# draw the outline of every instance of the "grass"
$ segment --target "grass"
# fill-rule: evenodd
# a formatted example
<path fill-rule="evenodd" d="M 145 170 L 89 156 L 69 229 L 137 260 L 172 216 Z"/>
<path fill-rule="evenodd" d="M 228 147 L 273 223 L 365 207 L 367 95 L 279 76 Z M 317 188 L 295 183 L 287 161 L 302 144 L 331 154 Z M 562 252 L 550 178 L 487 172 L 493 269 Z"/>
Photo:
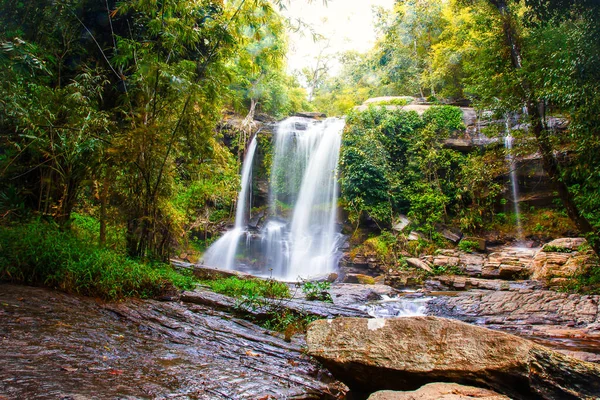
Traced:
<path fill-rule="evenodd" d="M 290 298 L 291 296 L 288 286 L 284 283 L 276 281 L 271 279 L 267 280 L 257 279 L 240 279 L 236 277 L 230 277 L 211 280 L 207 280 L 200 282 L 209 287 L 212 291 L 232 297 L 239 298 L 273 298 L 277 299 Z"/>
<path fill-rule="evenodd" d="M 63 230 L 53 224 L 36 221 L 22 225 L 14 226 L 0 226 L 0 281 L 49 286 L 66 292 L 112 300 L 128 297 L 139 297 L 146 298 L 159 296 L 175 289 L 188 289 L 194 287 L 194 277 L 176 271 L 166 264 L 157 263 L 151 264 L 131 259 L 113 250 L 101 248 L 78 237 L 71 230 Z"/>

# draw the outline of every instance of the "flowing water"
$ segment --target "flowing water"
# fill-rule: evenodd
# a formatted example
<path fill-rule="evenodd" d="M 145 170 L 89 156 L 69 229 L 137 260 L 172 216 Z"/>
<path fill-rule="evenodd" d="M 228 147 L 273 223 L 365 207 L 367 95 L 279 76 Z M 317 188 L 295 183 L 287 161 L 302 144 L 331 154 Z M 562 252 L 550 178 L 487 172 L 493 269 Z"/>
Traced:
<path fill-rule="evenodd" d="M 204 258 L 204 264 L 212 267 L 239 270 L 255 274 L 271 276 L 284 280 L 293 280 L 326 274 L 335 270 L 340 256 L 338 247 L 342 238 L 336 227 L 338 189 L 337 182 L 337 168 L 342 132 L 345 124 L 344 120 L 333 118 L 321 121 L 298 117 L 293 117 L 280 122 L 275 133 L 271 168 L 269 204 L 269 215 L 261 228 L 253 230 L 248 229 L 249 211 L 248 205 L 252 184 L 252 167 L 256 144 L 249 150 L 245 160 L 242 175 L 242 189 L 237 205 L 235 227 L 229 231 L 208 250 Z"/>
<path fill-rule="evenodd" d="M 516 221 L 517 235 L 517 239 L 519 240 L 523 239 L 523 235 L 519 203 L 518 204 L 519 198 L 518 182 L 516 172 L 516 161 L 512 153 L 514 139 L 511 133 L 509 121 L 507 118 L 506 123 L 506 135 L 504 139 L 505 147 L 507 151 L 507 158 L 509 170 L 509 174 L 512 198 L 512 199 Z"/>
<path fill-rule="evenodd" d="M 209 248 L 204 257 L 204 259 L 207 265 L 221 266 L 226 269 L 233 269 L 237 250 L 240 239 L 244 233 L 244 228 L 247 223 L 247 207 L 249 209 L 252 178 L 252 167 L 257 146 L 257 141 L 255 136 L 249 144 L 243 165 L 242 172 L 241 189 L 238 197 L 236 213 L 235 226 Z"/>

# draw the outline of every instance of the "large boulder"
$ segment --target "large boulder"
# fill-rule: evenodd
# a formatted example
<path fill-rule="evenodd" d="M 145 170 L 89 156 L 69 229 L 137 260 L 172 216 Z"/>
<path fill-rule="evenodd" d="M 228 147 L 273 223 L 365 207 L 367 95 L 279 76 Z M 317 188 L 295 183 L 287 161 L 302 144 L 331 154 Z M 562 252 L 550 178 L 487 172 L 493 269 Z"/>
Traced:
<path fill-rule="evenodd" d="M 319 360 L 339 379 L 348 385 L 353 391 L 371 393 L 380 390 L 414 390 L 427 383 L 444 381 L 487 387 L 516 399 L 533 399 L 537 398 L 560 399 L 593 398 L 600 396 L 600 366 L 576 360 L 520 337 L 471 325 L 457 321 L 434 317 L 412 317 L 408 318 L 380 319 L 344 318 L 316 321 L 310 325 L 307 335 L 308 353 Z"/>
<path fill-rule="evenodd" d="M 470 386 L 465 386 L 453 383 L 430 383 L 414 391 L 403 392 L 393 391 L 380 391 L 372 394 L 367 400 L 466 400 L 470 399 L 487 400 L 510 400 L 509 398 L 489 390 Z"/>

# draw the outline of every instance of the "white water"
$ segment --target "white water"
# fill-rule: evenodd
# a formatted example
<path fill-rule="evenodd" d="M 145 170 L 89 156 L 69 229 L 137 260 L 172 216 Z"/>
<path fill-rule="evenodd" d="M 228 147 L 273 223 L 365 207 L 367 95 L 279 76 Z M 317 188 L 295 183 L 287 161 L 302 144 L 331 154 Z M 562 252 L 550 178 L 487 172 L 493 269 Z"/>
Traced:
<path fill-rule="evenodd" d="M 260 232 L 247 232 L 246 194 L 240 193 L 234 229 L 228 232 L 209 249 L 204 259 L 206 265 L 230 269 L 242 270 L 256 274 L 272 276 L 284 280 L 293 280 L 330 273 L 336 269 L 339 258 L 338 246 L 341 237 L 336 228 L 337 199 L 338 194 L 337 179 L 337 166 L 344 120 L 331 118 L 324 121 L 318 121 L 297 117 L 292 117 L 280 123 L 276 132 L 271 170 L 271 186 L 269 204 L 270 214 Z M 242 173 L 242 192 L 251 187 L 251 175 Z M 244 173 L 248 163 L 252 162 L 250 151 L 244 163 Z M 244 247 L 238 244 L 244 234 L 246 238 Z"/>
<path fill-rule="evenodd" d="M 516 221 L 517 229 L 517 239 L 520 240 L 523 238 L 519 201 L 519 197 L 518 182 L 516 172 L 516 162 L 512 153 L 514 139 L 512 136 L 508 118 L 506 121 L 506 135 L 504 139 L 505 147 L 507 151 L 507 156 L 511 189 L 512 199 Z"/>
<path fill-rule="evenodd" d="M 247 204 L 250 205 L 250 199 L 252 167 L 257 145 L 256 137 L 254 137 L 249 144 L 243 164 L 242 171 L 241 189 L 237 201 L 236 216 L 234 229 L 229 231 L 209 248 L 204 256 L 204 261 L 207 265 L 214 266 L 218 266 L 225 269 L 234 269 L 234 262 L 240 238 L 244 233 L 244 227 L 247 223 L 246 214 Z"/>

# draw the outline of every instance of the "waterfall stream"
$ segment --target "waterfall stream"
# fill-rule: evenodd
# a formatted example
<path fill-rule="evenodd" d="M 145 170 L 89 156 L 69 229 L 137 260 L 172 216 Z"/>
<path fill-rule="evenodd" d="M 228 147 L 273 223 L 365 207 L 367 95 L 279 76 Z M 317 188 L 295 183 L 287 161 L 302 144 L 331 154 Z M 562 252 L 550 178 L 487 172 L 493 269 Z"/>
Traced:
<path fill-rule="evenodd" d="M 509 119 L 507 118 L 505 127 L 506 129 L 506 135 L 504 139 L 504 144 L 507 151 L 507 158 L 509 170 L 509 176 L 511 189 L 512 199 L 516 221 L 517 235 L 517 240 L 523 239 L 522 225 L 521 220 L 519 201 L 519 191 L 516 170 L 516 160 L 515 160 L 512 152 L 513 148 L 513 141 L 514 139 L 511 133 Z"/>
<path fill-rule="evenodd" d="M 337 167 L 342 133 L 345 123 L 343 119 L 331 118 L 321 121 L 298 117 L 291 117 L 279 123 L 275 133 L 272 158 L 269 198 L 269 214 L 261 228 L 252 230 L 246 225 L 249 218 L 248 203 L 252 186 L 252 165 L 257 142 L 251 144 L 245 159 L 242 174 L 242 188 L 237 206 L 235 226 L 209 248 L 204 257 L 204 264 L 215 267 L 238 270 L 289 281 L 326 274 L 336 269 L 340 254 L 338 250 L 342 237 L 336 226 L 338 190 L 337 181 Z"/>

